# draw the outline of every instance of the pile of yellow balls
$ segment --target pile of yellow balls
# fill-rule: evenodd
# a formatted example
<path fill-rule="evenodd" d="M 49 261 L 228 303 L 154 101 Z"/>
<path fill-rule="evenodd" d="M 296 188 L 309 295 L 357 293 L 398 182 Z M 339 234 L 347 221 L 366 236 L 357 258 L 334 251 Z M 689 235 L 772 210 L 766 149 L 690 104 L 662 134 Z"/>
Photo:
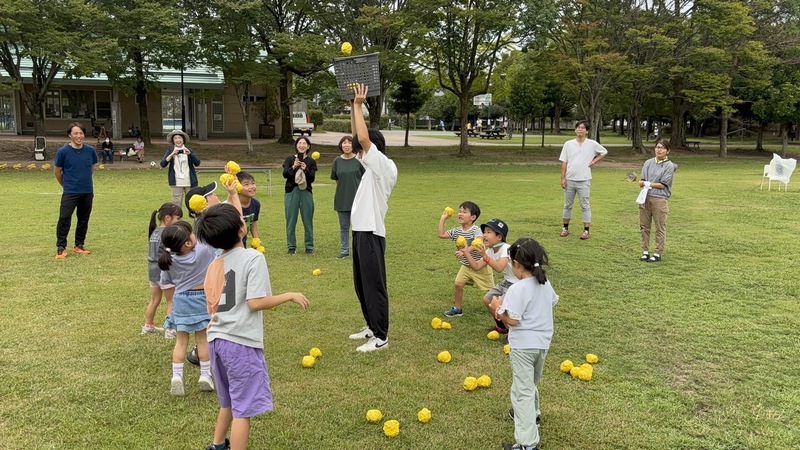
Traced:
<path fill-rule="evenodd" d="M 482 375 L 478 377 L 467 376 L 464 380 L 462 384 L 463 388 L 468 391 L 473 391 L 478 387 L 487 388 L 491 386 L 492 381 L 489 375 Z"/>
<path fill-rule="evenodd" d="M 400 429 L 400 422 L 395 419 L 385 421 L 382 428 L 384 433 L 387 437 L 395 437 L 399 435 Z M 366 412 L 366 420 L 370 423 L 378 423 L 383 419 L 383 415 L 381 411 L 377 409 L 371 409 Z M 430 422 L 432 416 L 431 411 L 427 408 L 422 408 L 417 414 L 417 420 L 421 423 L 425 424 Z"/>
<path fill-rule="evenodd" d="M 577 366 L 570 360 L 563 361 L 560 365 L 560 370 L 565 373 L 569 373 L 573 377 L 585 381 L 590 381 L 593 376 L 593 364 L 596 364 L 599 360 L 598 356 L 590 353 L 585 356 L 586 363 Z"/>
<path fill-rule="evenodd" d="M 437 317 L 434 317 L 431 321 L 431 327 L 434 329 L 443 329 L 448 330 L 452 328 L 452 325 L 448 322 L 446 322 Z"/>
<path fill-rule="evenodd" d="M 310 350 L 308 355 L 303 356 L 301 363 L 303 368 L 313 368 L 316 362 L 316 359 L 322 357 L 323 353 L 320 349 L 316 347 L 312 347 Z"/>

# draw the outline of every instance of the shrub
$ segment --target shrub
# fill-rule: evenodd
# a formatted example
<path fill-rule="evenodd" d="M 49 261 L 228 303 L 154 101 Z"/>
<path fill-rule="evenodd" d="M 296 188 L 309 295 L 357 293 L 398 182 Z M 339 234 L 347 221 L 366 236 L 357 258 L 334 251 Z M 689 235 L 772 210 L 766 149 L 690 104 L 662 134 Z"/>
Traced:
<path fill-rule="evenodd" d="M 310 109 L 308 112 L 311 122 L 315 124 L 315 128 L 320 127 L 324 124 L 324 114 L 322 110 L 314 109 Z"/>

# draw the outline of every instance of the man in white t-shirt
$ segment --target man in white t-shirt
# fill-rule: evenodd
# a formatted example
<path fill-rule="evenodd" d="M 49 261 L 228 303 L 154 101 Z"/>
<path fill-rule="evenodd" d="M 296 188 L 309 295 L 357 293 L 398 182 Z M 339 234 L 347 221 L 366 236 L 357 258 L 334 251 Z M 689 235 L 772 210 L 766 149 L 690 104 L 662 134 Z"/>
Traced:
<path fill-rule="evenodd" d="M 589 229 L 591 221 L 591 211 L 589 202 L 591 174 L 591 167 L 604 158 L 608 152 L 604 147 L 594 140 L 586 138 L 591 125 L 586 121 L 578 121 L 575 128 L 576 138 L 566 142 L 563 146 L 559 159 L 562 163 L 561 168 L 561 186 L 565 191 L 565 199 L 563 213 L 563 226 L 560 236 L 565 237 L 569 235 L 569 224 L 572 213 L 572 208 L 576 194 L 579 198 L 584 228 L 580 238 L 584 240 L 590 238 Z"/>
<path fill-rule="evenodd" d="M 351 125 L 354 136 L 353 149 L 357 154 L 356 158 L 363 166 L 365 170 L 355 196 L 351 211 L 354 286 L 366 325 L 362 330 L 349 336 L 350 339 L 369 339 L 366 343 L 357 348 L 357 352 L 368 352 L 388 348 L 389 309 L 385 259 L 385 216 L 388 209 L 388 200 L 397 179 L 397 169 L 393 161 L 385 156 L 385 140 L 380 131 L 367 128 L 362 111 L 362 107 L 366 100 L 368 89 L 365 85 L 361 84 L 355 87 L 355 96 L 351 110 Z"/>

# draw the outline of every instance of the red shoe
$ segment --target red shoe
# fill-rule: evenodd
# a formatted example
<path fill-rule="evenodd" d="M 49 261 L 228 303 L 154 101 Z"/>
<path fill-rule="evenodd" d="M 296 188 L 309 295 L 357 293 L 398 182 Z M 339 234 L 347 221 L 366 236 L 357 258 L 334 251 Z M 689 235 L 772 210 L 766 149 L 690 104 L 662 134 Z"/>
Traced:
<path fill-rule="evenodd" d="M 90 251 L 89 251 L 82 247 L 84 246 L 76 246 L 73 248 L 73 252 L 76 253 L 84 255 L 86 255 L 90 254 Z"/>
<path fill-rule="evenodd" d="M 589 232 L 585 230 L 580 237 L 581 240 L 586 240 L 590 238 Z"/>
<path fill-rule="evenodd" d="M 565 237 L 569 235 L 569 230 L 565 228 L 563 228 L 560 234 L 561 237 Z"/>
<path fill-rule="evenodd" d="M 57 253 L 55 256 L 55 259 L 65 259 L 67 255 L 66 249 L 62 248 L 58 248 Z"/>

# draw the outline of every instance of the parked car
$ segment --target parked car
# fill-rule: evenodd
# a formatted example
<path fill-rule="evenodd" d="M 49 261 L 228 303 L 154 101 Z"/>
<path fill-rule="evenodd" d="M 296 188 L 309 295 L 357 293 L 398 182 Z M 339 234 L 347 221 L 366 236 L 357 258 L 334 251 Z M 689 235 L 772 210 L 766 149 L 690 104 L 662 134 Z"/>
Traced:
<path fill-rule="evenodd" d="M 302 135 L 306 133 L 311 136 L 315 126 L 308 117 L 306 112 L 293 112 L 293 134 L 298 134 Z"/>

